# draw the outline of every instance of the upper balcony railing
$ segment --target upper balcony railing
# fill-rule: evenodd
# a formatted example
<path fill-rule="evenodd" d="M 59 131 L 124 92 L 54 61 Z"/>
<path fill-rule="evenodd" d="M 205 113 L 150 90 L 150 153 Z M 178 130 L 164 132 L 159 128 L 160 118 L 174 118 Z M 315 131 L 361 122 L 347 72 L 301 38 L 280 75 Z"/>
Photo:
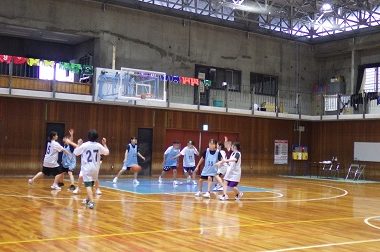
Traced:
<path fill-rule="evenodd" d="M 2 94 L 78 100 L 142 106 L 157 107 L 185 110 L 197 110 L 282 118 L 312 120 L 360 119 L 367 118 L 380 118 L 380 99 L 377 92 L 368 92 L 363 94 L 349 95 L 330 95 L 281 90 L 274 96 L 256 94 L 255 89 L 248 85 L 242 85 L 240 92 L 228 90 L 228 82 L 223 90 L 219 89 L 213 89 L 211 81 L 190 77 L 171 75 L 161 72 L 124 68 L 117 70 L 98 68 L 93 72 L 92 67 L 70 63 L 54 62 L 35 59 L 30 60 L 18 57 L 4 58 L 4 55 L 0 55 L 0 93 Z"/>

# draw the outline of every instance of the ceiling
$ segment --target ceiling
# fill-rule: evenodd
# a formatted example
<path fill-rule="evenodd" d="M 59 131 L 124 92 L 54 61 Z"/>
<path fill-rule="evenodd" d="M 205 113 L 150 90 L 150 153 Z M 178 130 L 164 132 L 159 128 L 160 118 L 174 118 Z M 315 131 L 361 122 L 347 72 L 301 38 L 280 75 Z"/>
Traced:
<path fill-rule="evenodd" d="M 19 26 L 4 24 L 0 24 L 0 35 L 14 37 L 27 38 L 27 39 L 43 41 L 47 41 L 55 43 L 59 43 L 63 44 L 74 45 L 81 43 L 90 39 L 90 37 L 82 35 L 73 34 L 44 30 L 33 28 Z"/>
<path fill-rule="evenodd" d="M 380 0 L 92 0 L 102 3 L 105 10 L 107 5 L 118 5 L 148 11 L 206 22 L 218 25 L 240 29 L 246 31 L 266 34 L 279 37 L 313 43 L 322 42 L 345 37 L 356 36 L 357 34 L 380 32 Z M 331 5 L 331 10 L 327 11 L 322 10 L 323 5 L 327 3 Z"/>

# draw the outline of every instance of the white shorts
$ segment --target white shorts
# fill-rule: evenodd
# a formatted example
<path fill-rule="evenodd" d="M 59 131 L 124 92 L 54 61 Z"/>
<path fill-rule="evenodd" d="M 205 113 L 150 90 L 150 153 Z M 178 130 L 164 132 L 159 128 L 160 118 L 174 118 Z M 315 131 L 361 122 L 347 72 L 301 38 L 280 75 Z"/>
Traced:
<path fill-rule="evenodd" d="M 82 168 L 81 173 L 83 176 L 83 180 L 84 182 L 97 181 L 98 179 L 99 169 L 91 169 L 83 170 Z"/>

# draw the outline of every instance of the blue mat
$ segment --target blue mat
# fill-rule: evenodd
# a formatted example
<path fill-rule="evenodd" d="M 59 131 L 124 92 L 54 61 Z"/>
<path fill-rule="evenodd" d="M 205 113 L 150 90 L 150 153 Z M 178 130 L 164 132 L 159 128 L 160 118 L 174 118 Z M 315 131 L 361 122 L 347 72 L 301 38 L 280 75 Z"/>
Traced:
<path fill-rule="evenodd" d="M 119 179 L 117 183 L 115 184 L 112 183 L 112 179 L 100 179 L 100 183 L 101 187 L 122 191 L 134 193 L 139 194 L 161 194 L 184 193 L 193 193 L 197 192 L 197 185 L 193 185 L 193 183 L 188 183 L 185 181 L 180 181 L 179 180 L 180 184 L 173 186 L 172 180 L 164 180 L 163 183 L 159 184 L 157 179 L 139 179 L 140 184 L 135 186 L 132 182 L 132 179 Z M 271 191 L 270 189 L 262 188 L 247 186 L 239 186 L 239 190 L 246 192 L 266 192 Z M 208 187 L 205 181 L 203 186 L 204 190 Z"/>

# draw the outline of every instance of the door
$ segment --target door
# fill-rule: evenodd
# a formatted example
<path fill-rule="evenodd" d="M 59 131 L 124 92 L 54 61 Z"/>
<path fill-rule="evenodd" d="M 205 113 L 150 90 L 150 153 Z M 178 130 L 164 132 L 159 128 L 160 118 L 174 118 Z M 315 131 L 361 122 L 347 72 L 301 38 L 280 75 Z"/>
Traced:
<path fill-rule="evenodd" d="M 138 156 L 138 161 L 142 168 L 142 171 L 139 173 L 144 176 L 151 176 L 152 156 L 152 145 L 153 133 L 153 129 L 149 128 L 139 128 L 138 131 L 138 142 L 139 152 L 146 158 L 145 162 L 139 157 Z"/>

